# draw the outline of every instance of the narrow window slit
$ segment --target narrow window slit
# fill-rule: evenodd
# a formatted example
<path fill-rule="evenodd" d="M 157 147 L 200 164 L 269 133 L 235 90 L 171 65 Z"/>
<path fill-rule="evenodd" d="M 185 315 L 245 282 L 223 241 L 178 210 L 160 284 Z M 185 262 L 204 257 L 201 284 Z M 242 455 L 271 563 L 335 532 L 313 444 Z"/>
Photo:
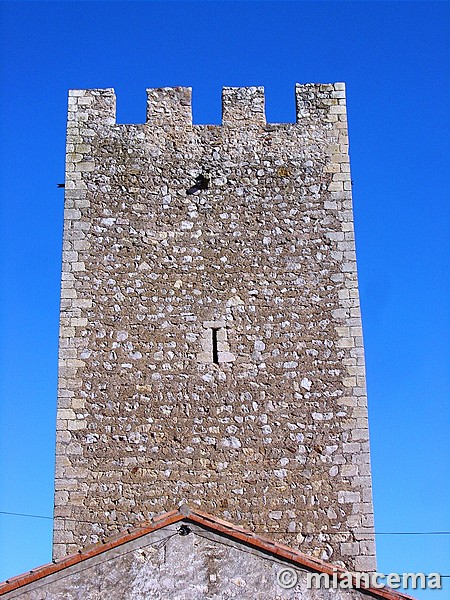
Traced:
<path fill-rule="evenodd" d="M 219 364 L 218 355 L 218 348 L 217 335 L 218 329 L 216 328 L 212 328 L 212 353 L 213 363 L 215 364 Z"/>

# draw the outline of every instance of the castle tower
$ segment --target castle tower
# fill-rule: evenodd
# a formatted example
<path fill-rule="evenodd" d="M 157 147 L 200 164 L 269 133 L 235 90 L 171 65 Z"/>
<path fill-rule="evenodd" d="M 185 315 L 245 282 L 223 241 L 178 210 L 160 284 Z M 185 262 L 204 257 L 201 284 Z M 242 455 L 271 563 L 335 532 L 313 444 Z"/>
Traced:
<path fill-rule="evenodd" d="M 263 88 L 224 88 L 222 126 L 192 125 L 190 88 L 148 89 L 147 123 L 135 125 L 116 124 L 114 90 L 71 90 L 67 139 L 56 473 L 54 552 L 56 558 L 157 514 L 186 503 L 307 552 L 357 570 L 374 570 L 375 564 L 364 362 L 355 255 L 344 85 L 296 85 L 296 124 L 266 124 Z"/>

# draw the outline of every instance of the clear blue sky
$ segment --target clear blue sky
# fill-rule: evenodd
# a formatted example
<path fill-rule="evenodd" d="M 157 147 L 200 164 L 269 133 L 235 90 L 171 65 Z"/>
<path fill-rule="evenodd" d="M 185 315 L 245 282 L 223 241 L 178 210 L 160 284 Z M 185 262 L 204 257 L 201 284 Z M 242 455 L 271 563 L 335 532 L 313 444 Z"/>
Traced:
<path fill-rule="evenodd" d="M 63 181 L 67 89 L 114 86 L 118 97 L 118 122 L 143 122 L 145 118 L 145 87 L 183 85 L 192 87 L 195 123 L 220 123 L 221 86 L 265 85 L 268 121 L 294 121 L 294 83 L 346 81 L 347 88 L 357 248 L 366 353 L 376 528 L 377 533 L 450 531 L 450 410 L 450 267 L 449 168 L 450 4 L 445 2 L 78 2 L 0 2 L 0 98 L 1 304 L 0 511 L 52 516 L 60 264 L 62 236 L 63 194 L 55 185 Z M 0 581 L 50 560 L 51 520 L 0 515 Z M 450 574 L 450 535 L 377 535 L 378 570 L 385 572 L 436 571 Z M 444 580 L 448 591 L 417 593 L 418 598 L 442 600 L 450 595 L 450 579 Z"/>

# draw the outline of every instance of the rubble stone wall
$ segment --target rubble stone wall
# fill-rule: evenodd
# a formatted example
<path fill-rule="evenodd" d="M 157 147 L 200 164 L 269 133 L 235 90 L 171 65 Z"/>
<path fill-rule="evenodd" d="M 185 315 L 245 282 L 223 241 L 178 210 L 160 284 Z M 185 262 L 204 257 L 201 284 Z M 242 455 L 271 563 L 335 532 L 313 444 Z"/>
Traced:
<path fill-rule="evenodd" d="M 296 85 L 296 123 L 266 124 L 263 88 L 224 88 L 222 126 L 192 125 L 190 88 L 148 89 L 147 123 L 126 126 L 116 123 L 114 90 L 72 90 L 69 94 L 59 368 L 54 555 L 59 557 L 185 502 L 322 558 L 361 570 L 375 570 L 371 487 L 364 361 L 355 254 L 344 83 Z M 201 174 L 209 187 L 187 195 Z"/>

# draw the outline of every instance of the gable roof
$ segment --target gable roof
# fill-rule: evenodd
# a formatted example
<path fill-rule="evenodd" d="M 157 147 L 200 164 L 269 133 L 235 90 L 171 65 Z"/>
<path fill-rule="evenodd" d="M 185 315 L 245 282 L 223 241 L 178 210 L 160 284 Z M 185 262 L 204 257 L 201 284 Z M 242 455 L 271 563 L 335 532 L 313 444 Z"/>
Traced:
<path fill-rule="evenodd" d="M 179 522 L 193 523 L 225 537 L 281 560 L 287 561 L 295 567 L 312 572 L 322 573 L 332 576 L 337 573 L 338 580 L 347 571 L 342 568 L 315 558 L 283 544 L 253 533 L 239 526 L 203 512 L 197 509 L 192 509 L 185 505 L 178 509 L 156 516 L 148 523 L 111 537 L 98 544 L 86 548 L 76 553 L 37 568 L 18 576 L 11 578 L 0 584 L 0 596 L 56 573 L 127 543 L 138 539 L 150 533 Z M 387 587 L 382 588 L 364 587 L 361 583 L 360 592 L 371 597 L 387 600 L 415 600 L 410 596 Z"/>

